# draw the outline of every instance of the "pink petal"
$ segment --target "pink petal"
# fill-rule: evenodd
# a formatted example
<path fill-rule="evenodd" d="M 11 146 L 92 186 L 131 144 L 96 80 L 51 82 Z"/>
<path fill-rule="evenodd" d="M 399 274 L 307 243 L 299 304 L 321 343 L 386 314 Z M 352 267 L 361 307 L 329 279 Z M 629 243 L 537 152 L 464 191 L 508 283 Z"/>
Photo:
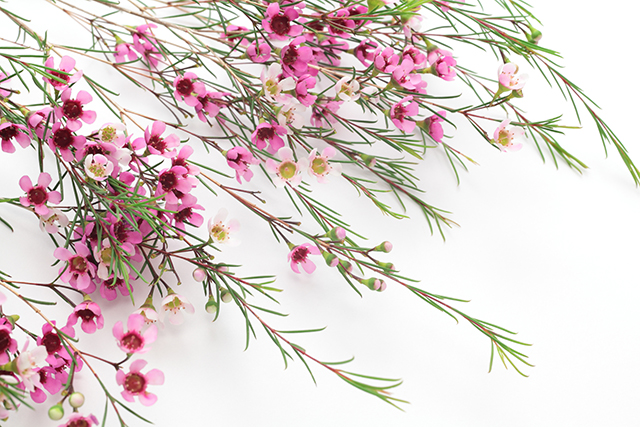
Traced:
<path fill-rule="evenodd" d="M 86 333 L 91 334 L 96 332 L 96 324 L 92 321 L 82 321 L 81 326 L 82 330 Z"/>
<path fill-rule="evenodd" d="M 160 121 L 155 121 L 152 126 L 152 129 L 151 134 L 160 136 L 161 135 L 165 132 L 166 128 L 166 124 L 164 122 Z"/>
<path fill-rule="evenodd" d="M 71 72 L 75 66 L 76 62 L 72 57 L 68 56 L 63 56 L 60 63 L 60 67 L 59 69 L 65 72 Z"/>
<path fill-rule="evenodd" d="M 25 148 L 29 146 L 31 141 L 29 137 L 25 134 L 21 132 L 17 132 L 19 133 L 15 136 L 15 138 L 19 145 L 23 148 Z"/>
<path fill-rule="evenodd" d="M 145 376 L 145 377 L 149 384 L 154 385 L 160 385 L 164 384 L 164 380 L 165 380 L 163 372 L 157 369 L 151 369 Z"/>
<path fill-rule="evenodd" d="M 81 104 L 86 104 L 92 101 L 93 100 L 92 96 L 86 91 L 83 90 L 79 91 L 75 99 L 81 102 Z"/>
<path fill-rule="evenodd" d="M 313 262 L 309 260 L 306 260 L 301 263 L 301 264 L 303 268 L 306 273 L 311 274 L 315 271 L 316 267 L 314 263 Z"/>
<path fill-rule="evenodd" d="M 96 111 L 88 110 L 87 111 L 83 111 L 82 117 L 81 117 L 84 122 L 88 124 L 90 124 L 94 123 L 97 117 Z"/>
<path fill-rule="evenodd" d="M 147 361 L 146 361 L 142 359 L 138 359 L 133 362 L 132 363 L 130 367 L 130 372 L 139 372 L 147 365 Z"/>
<path fill-rule="evenodd" d="M 123 325 L 121 321 L 117 321 L 112 330 L 113 335 L 114 335 L 117 340 L 121 340 L 124 335 Z"/>
<path fill-rule="evenodd" d="M 33 186 L 30 179 L 26 174 L 25 176 L 21 177 L 19 181 L 20 188 L 24 191 L 27 192 L 33 188 Z"/>
<path fill-rule="evenodd" d="M 53 204 L 58 204 L 61 202 L 62 198 L 61 194 L 57 191 L 52 191 L 48 193 L 48 201 Z"/>
<path fill-rule="evenodd" d="M 46 188 L 52 182 L 52 178 L 51 177 L 48 173 L 44 172 L 39 175 L 37 185 Z"/>
<path fill-rule="evenodd" d="M 150 406 L 154 404 L 157 400 L 157 396 L 156 395 L 151 393 L 145 392 L 145 393 L 138 396 L 141 404 L 145 406 Z"/>

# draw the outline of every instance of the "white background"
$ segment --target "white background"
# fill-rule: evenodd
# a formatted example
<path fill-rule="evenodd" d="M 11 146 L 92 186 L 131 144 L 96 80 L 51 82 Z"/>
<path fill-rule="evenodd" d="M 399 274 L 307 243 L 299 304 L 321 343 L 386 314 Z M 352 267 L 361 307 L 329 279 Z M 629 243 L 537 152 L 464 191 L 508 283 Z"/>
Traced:
<path fill-rule="evenodd" d="M 237 310 L 227 304 L 216 324 L 210 322 L 197 286 L 179 288 L 198 308 L 182 327 L 167 326 L 144 359 L 165 372 L 166 385 L 149 389 L 160 397 L 153 408 L 134 407 L 160 426 L 181 425 L 260 426 L 489 426 L 639 426 L 639 390 L 638 252 L 640 193 L 612 148 L 607 160 L 595 129 L 583 110 L 583 129 L 560 138 L 565 147 L 591 167 L 581 176 L 563 165 L 557 170 L 550 161 L 543 165 L 531 141 L 518 153 L 503 154 L 485 144 L 467 128 L 458 129 L 453 145 L 481 163 L 463 174 L 458 187 L 442 153 L 431 150 L 419 171 L 427 202 L 453 212 L 451 218 L 462 226 L 446 231 L 446 242 L 430 233 L 418 211 L 410 209 L 411 220 L 396 221 L 377 213 L 366 199 L 342 201 L 341 211 L 352 225 L 371 239 L 372 246 L 383 240 L 392 240 L 395 249 L 383 259 L 393 261 L 404 275 L 421 280 L 420 286 L 432 292 L 472 300 L 456 306 L 471 315 L 519 332 L 516 338 L 535 345 L 523 350 L 535 368 L 523 367 L 528 379 L 496 363 L 488 375 L 489 341 L 465 322 L 457 323 L 392 283 L 385 293 L 365 293 L 361 299 L 344 283 L 336 272 L 320 266 L 312 277 L 294 275 L 286 264 L 286 248 L 275 244 L 264 226 L 243 220 L 242 245 L 222 253 L 220 260 L 243 262 L 246 274 L 277 273 L 282 311 L 292 314 L 284 320 L 267 318 L 276 328 L 293 329 L 327 326 L 327 331 L 310 336 L 292 336 L 311 354 L 328 361 L 356 357 L 350 368 L 354 372 L 404 379 L 393 395 L 411 402 L 400 411 L 351 387 L 319 367 L 313 367 L 319 385 L 315 387 L 299 360 L 284 370 L 278 350 L 262 332 L 244 352 L 244 326 Z M 563 52 L 567 75 L 603 108 L 602 116 L 627 146 L 633 158 L 640 162 L 636 115 L 638 95 L 634 23 L 639 7 L 630 1 L 616 3 L 616 7 L 587 7 L 585 2 L 533 1 L 536 16 L 544 23 L 542 45 Z M 42 235 L 27 230 L 36 223 L 1 206 L 1 212 L 19 230 L 13 235 L 1 227 L 0 267 L 19 279 L 46 280 L 51 277 L 52 247 Z M 521 103 L 534 120 L 565 112 L 565 124 L 577 124 L 570 105 L 552 93 L 538 74 L 532 74 Z M 127 314 L 131 307 L 109 305 L 96 297 L 105 309 L 106 323 L 103 333 L 83 338 L 85 349 L 103 345 L 108 358 L 121 358 L 109 332 L 114 322 Z M 18 196 L 16 156 L 3 155 L 2 193 L 8 196 Z M 83 371 L 88 399 L 86 410 L 100 416 L 105 403 L 94 381 Z M 6 425 L 58 425 L 23 409 Z M 119 395 L 113 370 L 104 369 L 106 384 Z M 341 195 L 352 198 L 356 193 L 345 186 L 336 186 Z M 235 217 L 244 218 L 238 206 L 228 208 Z M 459 64 L 474 67 L 466 57 L 459 56 Z M 205 206 L 214 214 L 218 206 L 214 201 Z M 487 56 L 487 69 L 495 69 L 493 58 Z M 130 425 L 144 425 L 129 417 Z M 277 214 L 286 212 L 267 204 Z M 51 34 L 57 24 L 48 22 Z M 35 330 L 41 322 L 31 321 Z"/>

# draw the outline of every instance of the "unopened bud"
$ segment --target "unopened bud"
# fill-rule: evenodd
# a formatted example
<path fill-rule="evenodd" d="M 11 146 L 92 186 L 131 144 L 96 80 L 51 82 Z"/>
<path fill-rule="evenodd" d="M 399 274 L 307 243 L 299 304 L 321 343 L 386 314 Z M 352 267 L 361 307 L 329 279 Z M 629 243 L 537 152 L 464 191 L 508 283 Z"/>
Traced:
<path fill-rule="evenodd" d="M 351 263 L 347 261 L 343 260 L 340 260 L 339 263 L 342 268 L 347 272 L 350 273 L 353 269 L 353 267 Z"/>
<path fill-rule="evenodd" d="M 376 158 L 373 156 L 368 155 L 364 154 L 360 154 L 360 157 L 365 163 L 368 167 L 372 167 L 375 166 L 376 162 Z"/>
<path fill-rule="evenodd" d="M 376 262 L 378 266 L 386 270 L 395 270 L 395 267 L 393 263 L 387 262 Z"/>
<path fill-rule="evenodd" d="M 359 281 L 370 289 L 375 291 L 379 289 L 381 285 L 381 281 L 379 279 L 375 278 L 371 278 L 367 279 L 360 279 Z"/>
<path fill-rule="evenodd" d="M 56 421 L 62 419 L 64 415 L 64 410 L 61 404 L 56 404 L 49 409 L 48 414 L 49 418 L 52 420 Z"/>
<path fill-rule="evenodd" d="M 206 275 L 206 273 L 204 269 L 200 268 L 196 268 L 193 272 L 192 275 L 195 281 L 200 282 L 201 282 L 205 279 Z"/>
<path fill-rule="evenodd" d="M 345 240 L 346 236 L 346 231 L 344 228 L 340 227 L 335 227 L 327 233 L 328 237 L 333 241 L 343 242 Z"/>
<path fill-rule="evenodd" d="M 218 310 L 218 302 L 216 302 L 212 295 L 207 302 L 205 306 L 205 311 L 208 313 L 212 314 L 216 314 Z"/>
<path fill-rule="evenodd" d="M 331 267 L 336 267 L 340 262 L 339 258 L 335 255 L 328 252 L 323 251 L 322 254 L 324 258 L 327 265 Z"/>
<path fill-rule="evenodd" d="M 85 397 L 82 393 L 78 392 L 73 392 L 69 397 L 69 403 L 73 408 L 77 408 L 81 407 L 84 403 L 85 401 Z"/>
<path fill-rule="evenodd" d="M 226 303 L 230 302 L 233 298 L 231 294 L 228 290 L 224 289 L 221 293 L 221 300 L 225 303 Z"/>
<path fill-rule="evenodd" d="M 380 244 L 372 249 L 374 251 L 388 253 L 392 250 L 393 246 L 391 242 L 385 241 Z"/>

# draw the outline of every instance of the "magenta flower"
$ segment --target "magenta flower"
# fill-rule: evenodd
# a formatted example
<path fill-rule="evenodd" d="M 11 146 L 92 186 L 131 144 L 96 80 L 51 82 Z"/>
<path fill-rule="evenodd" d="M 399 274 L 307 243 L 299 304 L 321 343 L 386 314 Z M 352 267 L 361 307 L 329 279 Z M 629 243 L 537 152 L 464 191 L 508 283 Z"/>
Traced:
<path fill-rule="evenodd" d="M 312 125 L 316 127 L 323 127 L 324 124 L 330 125 L 337 122 L 337 120 L 334 116 L 338 111 L 343 102 L 344 101 L 330 101 L 325 104 L 318 106 L 312 110 L 312 114 L 310 120 Z"/>
<path fill-rule="evenodd" d="M 320 255 L 321 251 L 317 247 L 312 245 L 308 243 L 304 243 L 304 244 L 293 247 L 288 255 L 288 259 L 291 267 L 294 272 L 300 274 L 298 264 L 300 264 L 306 273 L 310 274 L 314 272 L 316 267 L 314 263 L 308 259 L 308 255 Z"/>
<path fill-rule="evenodd" d="M 109 301 L 112 301 L 118 297 L 118 289 L 122 295 L 125 296 L 129 295 L 129 290 L 124 279 L 120 278 L 115 278 L 111 277 L 102 281 L 100 288 L 100 293 L 102 297 Z"/>
<path fill-rule="evenodd" d="M 509 129 L 506 129 L 506 126 L 510 123 L 509 119 L 505 119 L 498 127 L 494 132 L 494 137 L 491 141 L 498 146 L 499 149 L 504 152 L 511 151 L 519 151 L 522 147 L 522 143 L 513 144 L 513 139 L 524 136 L 524 129 L 517 127 L 513 127 Z"/>
<path fill-rule="evenodd" d="M 263 63 L 269 60 L 272 51 L 271 46 L 262 39 L 258 39 L 250 44 L 247 48 L 246 53 L 249 58 L 252 62 L 259 63 Z"/>
<path fill-rule="evenodd" d="M 187 176 L 187 168 L 180 166 L 173 166 L 172 168 L 163 170 L 159 173 L 158 184 L 155 195 L 158 196 L 163 194 L 167 194 L 166 199 L 168 203 L 177 203 L 177 198 L 173 192 L 177 191 L 181 193 L 186 194 L 190 192 L 197 182 L 194 178 Z"/>
<path fill-rule="evenodd" d="M 62 127 L 62 124 L 58 122 L 53 125 L 51 138 L 49 138 L 47 142 L 51 150 L 54 151 L 58 150 L 63 159 L 68 162 L 72 162 L 74 159 L 73 153 L 71 151 L 71 146 L 78 150 L 82 149 L 87 139 L 83 136 L 77 136 L 67 127 Z"/>
<path fill-rule="evenodd" d="M 57 363 L 57 356 L 69 361 L 71 360 L 71 356 L 62 343 L 60 337 L 51 324 L 45 323 L 42 328 L 42 337 L 37 337 L 37 345 L 41 345 L 45 347 L 48 355 L 46 359 L 47 363 L 54 365 Z M 75 337 L 75 332 L 73 328 L 69 326 L 65 326 L 59 329 L 63 333 L 73 338 Z M 52 322 L 55 327 L 55 321 L 52 321 Z"/>
<path fill-rule="evenodd" d="M 441 143 L 444 136 L 443 128 L 441 124 L 446 116 L 446 111 L 438 111 L 436 114 L 424 120 L 423 127 L 428 133 L 433 140 Z"/>
<path fill-rule="evenodd" d="M 59 71 L 54 70 L 54 57 L 49 57 L 45 62 L 44 66 L 51 69 L 45 70 L 50 74 L 62 80 L 62 82 L 53 79 L 43 78 L 44 80 L 48 82 L 57 90 L 64 90 L 69 85 L 78 81 L 82 76 L 82 71 L 71 74 L 72 73 L 76 63 L 75 59 L 68 56 L 63 56 L 61 59 Z M 63 74 L 68 73 L 70 74 Z"/>
<path fill-rule="evenodd" d="M 49 214 L 49 209 L 46 205 L 47 201 L 53 204 L 59 204 L 62 199 L 61 194 L 57 191 L 47 191 L 47 186 L 51 183 L 52 179 L 48 173 L 44 172 L 39 175 L 37 185 L 32 185 L 30 178 L 26 175 L 21 178 L 19 182 L 20 188 L 28 194 L 28 195 L 20 197 L 20 204 L 26 207 L 33 206 L 36 213 L 43 216 Z"/>
<path fill-rule="evenodd" d="M 147 406 L 153 405 L 157 400 L 157 396 L 147 391 L 147 385 L 162 385 L 164 382 L 164 375 L 159 369 L 152 369 L 144 375 L 141 371 L 147 364 L 146 360 L 138 359 L 131 364 L 129 373 L 125 374 L 123 370 L 118 370 L 116 377 L 117 384 L 123 386 L 124 390 L 121 394 L 126 401 L 131 402 L 135 402 L 134 397 L 138 397 L 142 405 Z"/>
<path fill-rule="evenodd" d="M 243 36 L 251 33 L 248 28 L 243 26 L 231 25 L 226 25 L 226 33 L 222 34 L 221 38 L 226 39 L 235 44 L 238 44 L 243 46 L 247 46 L 250 42 Z"/>
<path fill-rule="evenodd" d="M 156 68 L 162 56 L 159 50 L 156 46 L 157 41 L 150 29 L 158 27 L 152 23 L 138 26 L 135 33 L 133 34 L 134 48 L 149 65 L 150 66 Z"/>
<path fill-rule="evenodd" d="M 144 138 L 137 138 L 133 143 L 134 149 L 142 148 L 145 144 L 150 154 L 160 155 L 167 158 L 173 157 L 177 155 L 177 150 L 174 149 L 179 146 L 180 141 L 177 135 L 171 134 L 164 138 L 162 136 L 166 129 L 166 123 L 159 121 L 155 121 L 149 131 L 149 127 L 146 128 Z"/>
<path fill-rule="evenodd" d="M 176 211 L 176 214 L 171 214 L 175 223 L 175 227 L 180 230 L 185 231 L 185 222 L 197 228 L 203 224 L 204 220 L 203 216 L 196 212 L 195 209 L 204 210 L 203 206 L 196 204 L 197 198 L 191 195 L 185 195 L 181 200 L 182 203 L 176 206 L 167 203 L 167 208 Z"/>
<path fill-rule="evenodd" d="M 276 174 L 276 178 L 274 184 L 279 187 L 283 186 L 287 183 L 295 187 L 301 183 L 302 179 L 301 171 L 302 167 L 293 160 L 293 151 L 288 147 L 283 147 L 278 150 L 278 155 L 281 159 L 281 163 L 277 163 L 272 159 L 267 159 L 266 162 L 265 167 L 268 172 Z"/>
<path fill-rule="evenodd" d="M 335 36 L 343 37 L 347 35 L 346 31 L 350 31 L 354 29 L 356 25 L 355 21 L 347 18 L 351 16 L 349 10 L 343 8 L 336 11 L 325 16 L 329 25 L 328 29 L 329 33 Z"/>
<path fill-rule="evenodd" d="M 295 87 L 296 97 L 299 102 L 304 106 L 309 107 L 314 104 L 317 99 L 317 96 L 309 93 L 308 90 L 316 86 L 316 78 L 308 74 L 299 77 Z"/>
<path fill-rule="evenodd" d="M 516 75 L 519 69 L 518 66 L 512 63 L 508 63 L 500 65 L 498 72 L 498 78 L 500 86 L 501 86 L 508 90 L 519 90 L 523 88 L 526 83 L 528 79 L 528 75 L 524 74 L 520 75 Z"/>
<path fill-rule="evenodd" d="M 456 75 L 455 66 L 457 62 L 453 57 L 451 52 L 437 48 L 430 52 L 429 53 L 427 59 L 431 68 L 431 73 L 441 78 L 446 81 L 453 81 Z"/>
<path fill-rule="evenodd" d="M 243 147 L 234 147 L 226 152 L 227 163 L 231 168 L 235 170 L 236 175 L 236 179 L 241 185 L 241 177 L 243 177 L 247 183 L 249 182 L 253 176 L 253 172 L 249 169 L 249 165 L 255 165 L 260 164 L 260 161 L 254 157 L 250 151 Z"/>
<path fill-rule="evenodd" d="M 420 69 L 426 64 L 427 60 L 427 56 L 421 51 L 413 45 L 407 45 L 403 51 L 403 60 L 406 58 L 410 58 L 414 65 L 414 70 Z"/>
<path fill-rule="evenodd" d="M 280 6 L 277 2 L 273 2 L 267 7 L 265 19 L 262 20 L 263 29 L 264 28 L 273 40 L 286 40 L 290 37 L 294 37 L 299 36 L 302 32 L 304 28 L 300 25 L 292 25 L 292 22 L 299 17 L 298 11 L 293 7 L 286 7 L 281 11 Z"/>
<path fill-rule="evenodd" d="M 268 123 L 260 123 L 252 134 L 251 139 L 253 144 L 255 144 L 258 149 L 264 149 L 268 141 L 269 145 L 267 151 L 272 154 L 276 153 L 281 148 L 284 146 L 284 141 L 281 136 L 287 134 L 286 128 L 274 122 Z"/>
<path fill-rule="evenodd" d="M 75 306 L 73 313 L 68 318 L 66 327 L 68 327 L 76 324 L 79 318 L 81 321 L 81 328 L 85 333 L 92 334 L 98 329 L 102 329 L 104 325 L 104 319 L 101 313 L 101 310 L 98 304 L 88 299 Z"/>
<path fill-rule="evenodd" d="M 363 65 L 363 66 L 368 67 L 372 62 L 374 60 L 378 45 L 377 42 L 367 39 L 361 41 L 359 45 L 354 49 L 354 53 L 356 57 Z"/>
<path fill-rule="evenodd" d="M 214 119 L 218 114 L 221 108 L 226 106 L 227 104 L 222 98 L 225 96 L 230 96 L 231 94 L 227 92 L 208 92 L 203 96 L 198 98 L 198 103 L 195 107 L 197 115 L 202 122 L 207 123 L 206 115 Z"/>
<path fill-rule="evenodd" d="M 57 427 L 91 427 L 94 423 L 96 426 L 100 424 L 98 420 L 94 415 L 90 415 L 87 417 L 82 415 L 78 413 L 72 413 L 66 423 Z"/>
<path fill-rule="evenodd" d="M 195 107 L 199 102 L 197 97 L 205 96 L 206 92 L 205 85 L 201 82 L 196 80 L 198 76 L 192 72 L 188 72 L 181 76 L 177 75 L 172 83 L 175 89 L 174 96 L 177 100 L 184 100 L 185 103 L 190 106 Z"/>
<path fill-rule="evenodd" d="M 168 317 L 169 322 L 175 325 L 181 324 L 184 320 L 182 314 L 182 310 L 192 315 L 195 311 L 193 306 L 186 298 L 171 291 L 169 293 L 162 301 L 161 312 Z"/>
<path fill-rule="evenodd" d="M 96 267 L 88 258 L 92 253 L 84 243 L 75 243 L 74 247 L 77 253 L 75 254 L 65 248 L 61 247 L 56 248 L 54 252 L 54 256 L 61 261 L 67 261 L 67 267 L 60 267 L 61 279 L 63 282 L 68 283 L 75 288 L 89 294 L 95 290 L 95 285 L 91 278 L 96 276 Z"/>
<path fill-rule="evenodd" d="M 7 98 L 12 92 L 9 90 L 3 88 L 7 88 L 10 81 L 11 80 L 7 78 L 7 75 L 2 72 L 0 72 L 0 98 Z"/>
<path fill-rule="evenodd" d="M 25 125 L 16 124 L 9 122 L 0 124 L 0 135 L 2 151 L 4 152 L 11 153 L 15 152 L 15 148 L 12 142 L 14 139 L 21 147 L 25 148 L 30 145 L 30 140 L 29 136 L 20 130 L 26 130 Z"/>
<path fill-rule="evenodd" d="M 396 127 L 404 132 L 412 132 L 415 128 L 416 124 L 415 121 L 407 120 L 405 117 L 417 115 L 419 110 L 418 104 L 414 102 L 412 96 L 407 96 L 397 103 L 392 105 L 389 112 L 389 116 Z M 402 105 L 408 102 L 407 106 Z"/>
<path fill-rule="evenodd" d="M 143 316 L 139 314 L 131 314 L 128 318 L 127 325 L 128 331 L 124 333 L 122 321 L 117 321 L 113 328 L 113 333 L 117 341 L 118 345 L 124 352 L 129 354 L 136 353 L 146 353 L 150 348 L 146 345 L 153 343 L 157 337 L 157 327 L 154 325 L 149 326 L 143 333 L 142 330 L 145 324 L 145 320 Z"/>
<path fill-rule="evenodd" d="M 75 99 L 71 99 L 71 88 L 66 88 L 61 95 L 62 106 L 53 108 L 57 117 L 65 117 L 67 120 L 66 127 L 72 131 L 76 131 L 80 129 L 82 125 L 79 120 L 81 120 L 88 124 L 91 124 L 95 122 L 97 116 L 95 111 L 84 110 L 83 105 L 92 101 L 91 95 L 87 92 L 83 90 L 79 91 Z"/>
<path fill-rule="evenodd" d="M 13 326 L 9 320 L 4 317 L 0 318 L 0 364 L 3 365 L 9 362 L 10 359 L 9 354 L 14 354 L 17 350 L 17 341 L 11 337 L 11 333 L 13 329 Z"/>
<path fill-rule="evenodd" d="M 128 43 L 121 41 L 116 44 L 114 56 L 115 62 L 120 63 L 130 61 L 134 61 L 138 59 L 134 46 Z"/>
<path fill-rule="evenodd" d="M 393 47 L 387 47 L 384 49 L 377 48 L 374 54 L 373 64 L 374 63 L 376 69 L 382 72 L 387 73 L 392 73 L 397 67 L 400 61 L 400 56 L 394 52 Z"/>
<path fill-rule="evenodd" d="M 313 61 L 313 52 L 311 48 L 307 46 L 300 46 L 306 39 L 302 36 L 297 37 L 287 45 L 283 47 L 280 54 L 282 67 L 283 75 L 288 76 L 294 75 L 298 77 L 308 73 L 309 68 L 308 65 Z"/>
<path fill-rule="evenodd" d="M 58 393 L 62 388 L 62 381 L 59 377 L 64 377 L 66 372 L 62 375 L 53 366 L 42 366 L 37 372 L 39 379 L 40 386 L 47 390 L 52 395 Z M 30 392 L 30 396 L 33 401 L 37 403 L 43 403 L 47 398 L 46 393 L 38 386 L 34 385 L 34 389 Z"/>

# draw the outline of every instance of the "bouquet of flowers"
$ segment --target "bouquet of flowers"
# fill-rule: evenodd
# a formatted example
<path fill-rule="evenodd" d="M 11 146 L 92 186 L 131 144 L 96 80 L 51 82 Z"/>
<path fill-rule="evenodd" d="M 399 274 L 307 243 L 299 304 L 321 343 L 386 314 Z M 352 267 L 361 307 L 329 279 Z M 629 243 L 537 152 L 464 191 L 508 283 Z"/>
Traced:
<path fill-rule="evenodd" d="M 299 277 L 312 275 L 317 268 L 329 269 L 357 294 L 399 286 L 454 319 L 468 322 L 491 342 L 491 354 L 524 375 L 528 361 L 521 342 L 509 330 L 460 311 L 462 299 L 435 294 L 401 274 L 392 258 L 393 239 L 369 243 L 366 230 L 348 222 L 332 203 L 336 194 L 367 199 L 365 216 L 379 212 L 398 219 L 407 218 L 406 206 L 417 207 L 433 232 L 445 237 L 445 229 L 454 225 L 447 212 L 427 202 L 415 174 L 425 156 L 443 155 L 455 177 L 475 161 L 455 146 L 457 128 L 468 124 L 477 132 L 477 142 L 504 153 L 514 153 L 527 144 L 535 146 L 541 156 L 579 171 L 587 166 L 562 147 L 558 136 L 568 127 L 557 117 L 533 120 L 517 105 L 527 94 L 528 72 L 546 81 L 595 122 L 603 143 L 614 147 L 638 185 L 640 172 L 587 95 L 559 70 L 558 53 L 540 44 L 542 35 L 529 5 L 521 0 L 495 0 L 493 15 L 471 0 L 266 1 L 156 0 L 39 0 L 37 6 L 64 17 L 73 27 L 71 41 L 59 41 L 29 21 L 11 1 L 0 6 L 4 31 L 0 48 L 0 134 L 3 166 L 17 161 L 27 166 L 2 184 L 0 221 L 8 234 L 38 224 L 51 259 L 32 263 L 49 277 L 44 282 L 31 279 L 32 272 L 0 264 L 0 419 L 21 417 L 16 411 L 55 397 L 47 415 L 67 427 L 106 425 L 114 417 L 122 427 L 138 417 L 135 404 L 152 405 L 158 400 L 153 390 L 166 380 L 161 367 L 149 366 L 143 356 L 166 329 L 177 327 L 200 306 L 214 320 L 224 315 L 223 306 L 235 307 L 243 317 L 247 343 L 262 329 L 286 363 L 296 360 L 309 370 L 326 369 L 354 387 L 397 407 L 405 402 L 389 392 L 402 381 L 351 371 L 348 360 L 324 361 L 297 343 L 299 335 L 322 330 L 279 328 L 268 319 L 285 315 L 277 307 L 277 296 L 284 286 L 269 271 L 253 276 L 242 271 L 252 259 L 224 259 L 233 246 L 264 245 L 270 263 L 288 264 Z M 485 52 L 484 60 L 496 67 L 489 76 L 471 69 L 460 54 L 471 49 Z M 101 416 L 82 410 L 89 386 L 102 390 L 107 403 Z M 98 354 L 88 343 L 93 334 L 113 343 L 120 356 Z M 241 225 L 232 212 L 242 211 L 252 214 L 251 237 L 239 233 Z M 6 212 L 18 210 L 34 221 L 15 224 L 6 218 Z M 114 306 L 126 306 L 127 317 L 115 319 L 102 314 Z M 99 365 L 114 368 L 117 390 L 109 386 Z M 194 306 L 185 295 L 193 286 L 202 290 L 203 300 Z M 267 238 L 286 248 L 284 254 L 272 253 Z"/>

